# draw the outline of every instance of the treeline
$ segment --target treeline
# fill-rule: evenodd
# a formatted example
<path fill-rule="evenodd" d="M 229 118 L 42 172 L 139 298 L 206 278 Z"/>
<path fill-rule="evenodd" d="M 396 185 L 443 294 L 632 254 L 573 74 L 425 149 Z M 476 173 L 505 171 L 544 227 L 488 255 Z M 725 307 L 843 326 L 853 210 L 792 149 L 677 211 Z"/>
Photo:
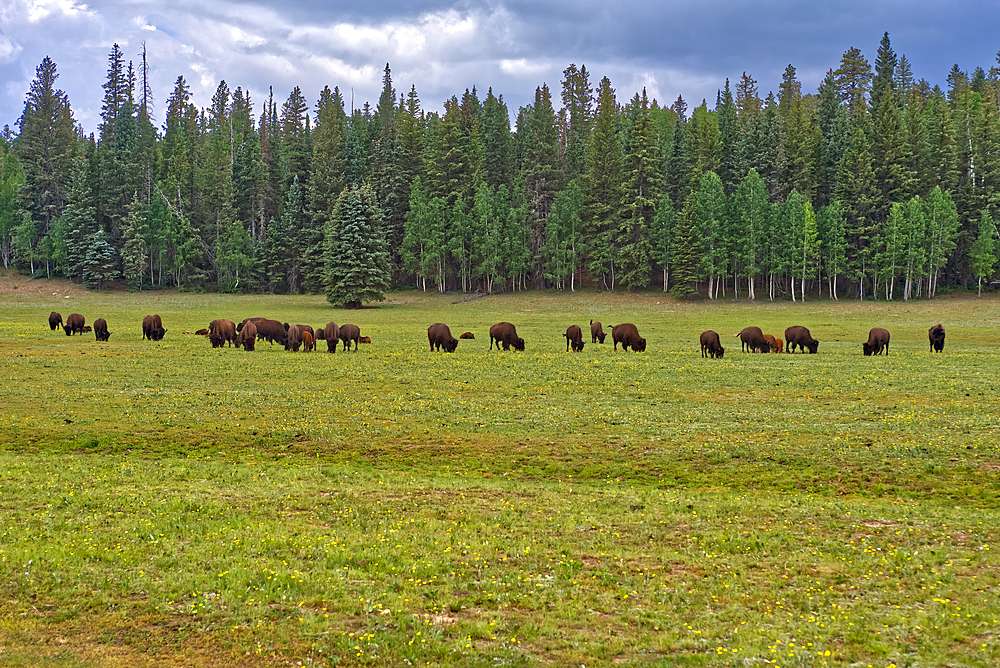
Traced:
<path fill-rule="evenodd" d="M 195 107 L 183 76 L 175 80 L 161 128 L 154 127 L 146 57 L 135 69 L 116 45 L 110 53 L 100 128 L 87 137 L 75 122 L 68 97 L 56 87 L 56 65 L 47 57 L 38 67 L 15 135 L 6 127 L 0 142 L 0 248 L 4 264 L 37 275 L 62 275 L 98 289 L 111 280 L 126 280 L 132 288 L 171 286 L 237 291 L 326 293 L 332 303 L 353 304 L 379 297 L 391 285 L 440 290 L 487 291 L 594 286 L 615 291 L 656 287 L 686 295 L 803 299 L 809 295 L 890 299 L 932 297 L 940 286 L 988 281 L 997 265 L 998 234 L 993 211 L 1000 199 L 1000 69 L 949 72 L 946 91 L 914 78 L 906 58 L 897 56 L 884 35 L 873 67 L 856 47 L 846 51 L 815 93 L 804 94 L 790 64 L 775 94 L 763 96 L 749 74 L 692 110 L 680 96 L 669 108 L 639 92 L 621 106 L 607 77 L 593 85 L 587 67 L 565 69 L 558 104 L 545 84 L 512 120 L 502 96 L 473 90 L 445 101 L 442 113 L 424 111 L 415 88 L 397 94 L 387 64 L 378 105 L 347 111 L 340 89 L 324 87 L 312 111 L 297 86 L 280 106 L 271 93 L 258 115 L 247 91 L 220 83 L 208 109 Z"/>

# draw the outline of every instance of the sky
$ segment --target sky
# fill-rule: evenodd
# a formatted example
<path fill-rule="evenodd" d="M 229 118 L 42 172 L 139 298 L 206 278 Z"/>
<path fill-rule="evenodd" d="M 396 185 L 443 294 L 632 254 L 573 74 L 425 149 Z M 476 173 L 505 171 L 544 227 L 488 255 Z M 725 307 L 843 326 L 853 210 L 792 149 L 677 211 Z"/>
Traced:
<path fill-rule="evenodd" d="M 378 102 L 384 66 L 389 63 L 397 94 L 415 86 L 425 110 L 441 110 L 445 100 L 475 86 L 484 98 L 488 87 L 505 97 L 513 122 L 518 108 L 533 101 L 535 88 L 547 82 L 558 107 L 562 71 L 570 64 L 587 65 L 594 87 L 606 75 L 623 103 L 644 87 L 650 96 L 669 106 L 680 94 L 692 108 L 707 97 L 710 107 L 728 77 L 734 87 L 744 71 L 758 81 L 761 95 L 777 88 L 787 64 L 794 65 L 804 93 L 815 91 L 827 69 L 835 69 L 847 48 L 858 47 L 873 66 L 880 38 L 887 30 L 896 55 L 907 55 L 915 77 L 943 87 L 953 63 L 967 71 L 995 66 L 1000 43 L 1000 0 L 857 0 L 820 2 L 761 0 L 620 0 L 616 2 L 592 0 L 399 0 L 360 2 L 261 0 L 0 0 L 0 125 L 16 125 L 37 66 L 47 55 L 57 64 L 58 86 L 68 94 L 76 119 L 88 133 L 97 129 L 111 45 L 118 43 L 126 58 L 139 63 L 145 42 L 155 103 L 153 120 L 162 125 L 166 101 L 179 75 L 189 83 L 195 105 L 206 108 L 220 81 L 250 91 L 258 115 L 271 87 L 279 104 L 298 85 L 312 107 L 324 85 L 339 86 L 349 106 Z"/>

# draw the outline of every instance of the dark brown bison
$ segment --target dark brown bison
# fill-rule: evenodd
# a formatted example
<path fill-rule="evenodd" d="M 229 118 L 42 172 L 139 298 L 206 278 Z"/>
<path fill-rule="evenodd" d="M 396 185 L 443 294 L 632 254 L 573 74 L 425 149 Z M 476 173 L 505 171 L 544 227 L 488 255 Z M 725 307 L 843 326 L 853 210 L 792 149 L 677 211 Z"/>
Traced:
<path fill-rule="evenodd" d="M 258 340 L 267 340 L 270 344 L 278 343 L 284 346 L 286 337 L 285 329 L 282 323 L 275 320 L 259 317 L 245 319 L 237 327 L 237 331 L 241 330 L 247 322 L 253 322 L 256 327 Z"/>
<path fill-rule="evenodd" d="M 489 331 L 491 343 L 490 351 L 495 341 L 498 351 L 502 343 L 503 350 L 509 350 L 512 345 L 516 351 L 524 351 L 524 339 L 518 336 L 514 325 L 508 322 L 501 322 L 492 326 Z"/>
<path fill-rule="evenodd" d="M 237 333 L 235 323 L 226 319 L 216 319 L 211 322 L 209 326 L 209 339 L 214 347 L 223 347 L 227 342 L 231 347 L 236 341 Z"/>
<path fill-rule="evenodd" d="M 791 326 L 785 330 L 786 353 L 792 353 L 797 346 L 803 353 L 807 348 L 811 354 L 816 354 L 818 347 L 818 340 L 812 338 L 808 329 L 803 326 Z"/>
<path fill-rule="evenodd" d="M 166 331 L 163 327 L 160 315 L 147 315 L 142 322 L 143 340 L 147 339 L 155 341 L 161 341 Z"/>
<path fill-rule="evenodd" d="M 464 332 L 466 333 L 461 334 L 459 338 L 462 339 L 475 339 L 474 333 L 470 332 Z"/>
<path fill-rule="evenodd" d="M 868 341 L 863 343 L 863 352 L 865 356 L 880 355 L 884 349 L 887 357 L 890 339 L 890 334 L 886 329 L 877 327 L 870 330 Z"/>
<path fill-rule="evenodd" d="M 305 352 L 311 352 L 315 350 L 316 346 L 315 341 L 312 334 L 308 330 L 304 330 L 301 335 L 303 350 Z"/>
<path fill-rule="evenodd" d="M 929 329 L 930 352 L 942 352 L 944 347 L 945 339 L 945 330 L 942 324 L 939 323 Z"/>
<path fill-rule="evenodd" d="M 96 341 L 108 341 L 111 334 L 108 330 L 107 321 L 103 318 L 98 318 L 94 323 L 93 328 L 95 335 Z"/>
<path fill-rule="evenodd" d="M 70 336 L 75 333 L 84 334 L 85 318 L 80 314 L 73 313 L 68 316 L 63 328 L 67 336 Z"/>
<path fill-rule="evenodd" d="M 336 348 L 339 341 L 339 326 L 334 322 L 330 322 L 324 327 L 316 330 L 316 340 L 326 340 L 328 347 L 328 352 L 335 353 Z"/>
<path fill-rule="evenodd" d="M 303 340 L 302 335 L 305 331 L 298 325 L 290 325 L 285 329 L 286 333 L 286 338 L 284 346 L 287 351 L 298 352 Z"/>
<path fill-rule="evenodd" d="M 54 311 L 50 313 L 48 321 L 50 326 L 50 330 L 54 331 L 63 324 L 62 315 Z"/>
<path fill-rule="evenodd" d="M 432 352 L 436 350 L 440 352 L 441 348 L 450 353 L 454 352 L 458 344 L 458 340 L 452 334 L 449 327 L 443 323 L 435 323 L 430 326 L 427 331 L 430 348 Z"/>
<path fill-rule="evenodd" d="M 255 344 L 258 334 L 256 325 L 252 322 L 242 322 L 236 341 L 236 347 L 243 347 L 245 351 L 255 351 Z"/>
<path fill-rule="evenodd" d="M 743 352 L 760 352 L 765 353 L 770 352 L 771 348 L 770 344 L 765 338 L 760 328 L 755 326 L 751 326 L 745 328 L 735 335 L 740 338 Z"/>
<path fill-rule="evenodd" d="M 350 349 L 350 342 L 354 341 L 354 350 L 356 351 L 361 338 L 360 333 L 360 329 L 357 325 L 351 324 L 344 324 L 339 327 L 339 338 L 343 345 L 345 351 Z"/>
<path fill-rule="evenodd" d="M 568 327 L 564 336 L 567 342 L 567 353 L 571 347 L 574 352 L 582 352 L 584 345 L 581 328 L 577 325 L 572 325 Z"/>
<path fill-rule="evenodd" d="M 204 336 L 208 336 L 209 334 L 209 330 L 204 328 L 198 330 L 194 332 L 195 335 Z"/>
<path fill-rule="evenodd" d="M 621 324 L 612 326 L 612 337 L 614 344 L 614 350 L 617 350 L 617 346 L 620 342 L 625 352 L 631 347 L 634 352 L 644 352 L 646 349 L 646 339 L 639 336 L 637 328 L 633 323 L 623 323 Z"/>
<path fill-rule="evenodd" d="M 724 355 L 724 349 L 721 345 L 719 334 L 712 330 L 707 330 L 701 334 L 700 341 L 702 357 L 718 358 L 721 359 Z"/>
<path fill-rule="evenodd" d="M 300 331 L 308 331 L 315 338 L 315 332 L 311 325 L 299 324 L 297 325 L 300 329 Z M 290 327 L 289 323 L 283 323 L 283 328 L 287 331 Z"/>
<path fill-rule="evenodd" d="M 603 331 L 601 322 L 591 320 L 590 325 L 592 337 L 592 343 L 599 343 L 603 344 L 606 336 L 605 332 Z"/>

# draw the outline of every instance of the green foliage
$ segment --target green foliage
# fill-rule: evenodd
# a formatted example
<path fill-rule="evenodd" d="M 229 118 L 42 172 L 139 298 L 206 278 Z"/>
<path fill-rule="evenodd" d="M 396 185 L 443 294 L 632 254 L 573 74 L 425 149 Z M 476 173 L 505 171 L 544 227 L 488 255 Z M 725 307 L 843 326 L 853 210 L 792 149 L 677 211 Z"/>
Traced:
<path fill-rule="evenodd" d="M 981 296 L 983 278 L 991 276 L 998 261 L 997 252 L 997 244 L 998 232 L 988 209 L 981 214 L 978 226 L 978 234 L 975 242 L 970 250 L 970 257 L 971 263 Z"/>

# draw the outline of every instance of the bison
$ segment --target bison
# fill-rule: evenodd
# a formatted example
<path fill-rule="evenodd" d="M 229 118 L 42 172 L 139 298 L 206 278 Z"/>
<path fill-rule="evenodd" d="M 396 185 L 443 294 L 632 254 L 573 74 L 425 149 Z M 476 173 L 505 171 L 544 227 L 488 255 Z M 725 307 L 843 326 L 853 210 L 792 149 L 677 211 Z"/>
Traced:
<path fill-rule="evenodd" d="M 356 352 L 360 341 L 360 329 L 357 325 L 351 324 L 345 324 L 340 326 L 339 331 L 339 338 L 342 343 L 345 351 L 350 349 L 350 342 L 354 340 L 354 349 Z"/>
<path fill-rule="evenodd" d="M 568 327 L 564 336 L 566 338 L 567 346 L 566 350 L 569 351 L 571 346 L 574 352 L 582 352 L 584 345 L 581 328 L 577 325 L 572 325 Z"/>
<path fill-rule="evenodd" d="M 942 352 L 945 341 L 945 330 L 942 324 L 939 323 L 929 329 L 930 352 Z"/>
<path fill-rule="evenodd" d="M 89 326 L 84 326 L 83 331 L 83 333 L 90 333 L 93 331 L 92 327 L 88 325 Z"/>
<path fill-rule="evenodd" d="M 337 324 L 331 321 L 324 327 L 316 330 L 316 340 L 326 340 L 328 347 L 328 352 L 335 353 L 336 348 L 339 341 L 339 328 Z"/>
<path fill-rule="evenodd" d="M 427 331 L 430 348 L 432 352 L 436 350 L 440 352 L 441 348 L 450 353 L 454 352 L 458 344 L 458 340 L 452 334 L 449 327 L 443 323 L 435 323 L 430 326 Z"/>
<path fill-rule="evenodd" d="M 147 339 L 155 341 L 161 341 L 166 331 L 163 327 L 160 315 L 147 315 L 142 322 L 143 340 Z"/>
<path fill-rule="evenodd" d="M 95 335 L 96 341 L 108 341 L 111 334 L 108 330 L 107 321 L 103 318 L 98 318 L 94 323 L 93 328 Z"/>
<path fill-rule="evenodd" d="M 816 354 L 818 347 L 818 340 L 812 338 L 808 329 L 803 326 L 791 326 L 785 330 L 786 353 L 793 353 L 797 346 L 803 353 L 807 348 L 811 354 Z"/>
<path fill-rule="evenodd" d="M 81 314 L 73 313 L 68 316 L 63 328 L 67 336 L 70 336 L 75 333 L 80 333 L 81 335 L 84 333 L 85 319 Z"/>
<path fill-rule="evenodd" d="M 765 353 L 770 352 L 771 348 L 770 343 L 767 341 L 760 328 L 755 326 L 750 326 L 745 328 L 735 335 L 740 338 L 743 352 L 758 352 Z"/>
<path fill-rule="evenodd" d="M 316 346 L 315 341 L 312 334 L 307 330 L 303 330 L 301 336 L 301 338 L 304 352 L 311 352 L 315 350 Z"/>
<path fill-rule="evenodd" d="M 231 347 L 236 341 L 237 335 L 235 323 L 226 319 L 216 319 L 211 322 L 209 326 L 209 339 L 212 343 L 213 347 L 222 347 L 228 342 Z"/>
<path fill-rule="evenodd" d="M 236 347 L 243 347 L 245 351 L 255 351 L 255 344 L 258 334 L 256 325 L 252 322 L 241 322 L 241 327 L 236 340 Z"/>
<path fill-rule="evenodd" d="M 718 333 L 712 330 L 707 330 L 701 334 L 700 341 L 702 357 L 718 358 L 721 359 L 724 355 L 724 349 L 721 345 L 720 339 Z"/>
<path fill-rule="evenodd" d="M 360 343 L 365 344 L 371 344 L 371 338 L 368 336 L 364 336 L 360 338 Z"/>
<path fill-rule="evenodd" d="M 286 337 L 286 333 L 283 324 L 275 320 L 259 317 L 245 319 L 237 327 L 237 331 L 241 330 L 247 322 L 253 322 L 257 331 L 256 337 L 260 340 L 267 340 L 270 344 L 278 343 L 284 346 Z"/>
<path fill-rule="evenodd" d="M 775 337 L 774 341 L 771 345 L 771 352 L 775 353 L 779 353 L 783 352 L 784 348 L 784 343 L 782 339 Z"/>
<path fill-rule="evenodd" d="M 614 350 L 617 351 L 617 346 L 620 342 L 623 347 L 623 351 L 627 351 L 630 346 L 634 352 L 643 352 L 646 348 L 646 339 L 639 336 L 637 328 L 633 323 L 623 323 L 621 324 L 612 326 L 612 336 L 614 344 Z"/>
<path fill-rule="evenodd" d="M 605 332 L 603 331 L 601 322 L 591 320 L 590 325 L 592 337 L 592 343 L 599 343 L 603 344 L 606 336 Z"/>
<path fill-rule="evenodd" d="M 50 331 L 55 331 L 59 327 L 61 327 L 63 322 L 61 314 L 54 311 L 50 313 L 48 321 L 50 326 Z"/>
<path fill-rule="evenodd" d="M 197 330 L 193 334 L 200 336 L 208 336 L 209 334 L 209 330 L 204 328 Z"/>
<path fill-rule="evenodd" d="M 475 339 L 474 333 L 470 332 L 464 332 L 466 333 L 461 334 L 459 338 L 462 339 Z"/>
<path fill-rule="evenodd" d="M 863 343 L 863 352 L 864 356 L 880 355 L 884 349 L 886 357 L 888 356 L 890 333 L 884 328 L 875 327 L 870 330 L 868 341 Z"/>
<path fill-rule="evenodd" d="M 509 350 L 512 345 L 516 351 L 524 351 L 524 339 L 518 336 L 514 325 L 508 322 L 501 322 L 492 326 L 489 331 L 491 344 L 491 351 L 495 340 L 498 351 L 502 343 L 503 350 Z"/>
<path fill-rule="evenodd" d="M 299 349 L 303 341 L 303 334 L 308 332 L 306 330 L 302 329 L 300 325 L 291 325 L 285 328 L 286 334 L 286 338 L 284 346 L 287 351 L 298 352 Z"/>

